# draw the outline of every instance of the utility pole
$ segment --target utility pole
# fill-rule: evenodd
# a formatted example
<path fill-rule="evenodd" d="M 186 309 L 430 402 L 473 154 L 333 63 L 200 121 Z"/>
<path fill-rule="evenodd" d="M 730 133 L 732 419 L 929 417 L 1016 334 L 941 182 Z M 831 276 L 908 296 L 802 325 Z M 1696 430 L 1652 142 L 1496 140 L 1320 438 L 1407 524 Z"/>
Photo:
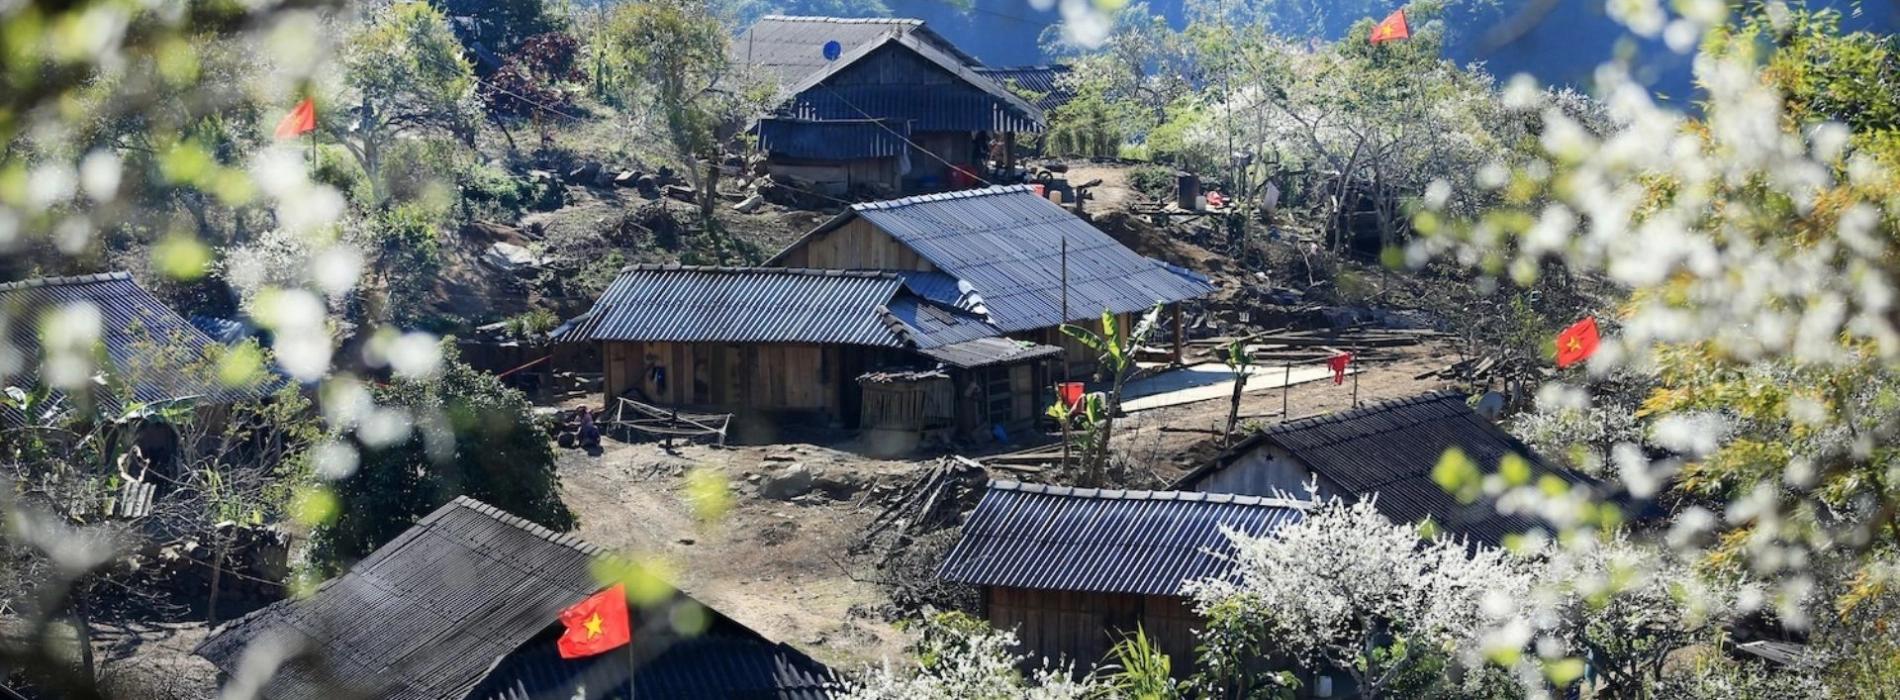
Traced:
<path fill-rule="evenodd" d="M 1066 230 L 1060 244 L 1061 323 L 1068 324 L 1067 253 Z M 1061 351 L 1059 357 L 1062 364 L 1062 388 L 1057 393 L 1057 401 L 1068 403 L 1065 391 L 1070 382 L 1070 362 L 1066 345 L 1062 339 L 1062 332 L 1059 326 L 1057 332 L 1058 347 Z M 1062 441 L 1063 449 L 1062 468 L 1065 472 L 1070 467 L 1071 435 L 1071 424 L 1074 416 L 1066 411 L 1062 423 L 1063 436 Z M 1073 412 L 1075 404 L 1071 403 L 1066 408 Z"/>

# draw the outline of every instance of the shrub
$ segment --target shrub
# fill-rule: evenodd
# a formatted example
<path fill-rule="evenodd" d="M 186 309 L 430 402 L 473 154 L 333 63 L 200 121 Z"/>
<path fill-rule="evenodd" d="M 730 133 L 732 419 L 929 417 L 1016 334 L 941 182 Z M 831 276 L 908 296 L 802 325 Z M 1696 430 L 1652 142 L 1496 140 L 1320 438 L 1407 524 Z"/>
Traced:
<path fill-rule="evenodd" d="M 332 485 L 340 517 L 313 533 L 313 564 L 334 573 L 395 537 L 425 515 L 458 496 L 469 496 L 560 532 L 573 527 L 575 518 L 560 499 L 553 446 L 536 427 L 533 407 L 521 392 L 508 388 L 499 379 L 461 362 L 451 343 L 444 342 L 441 370 L 432 378 L 399 378 L 369 390 L 377 406 L 402 412 L 416 427 L 395 441 L 372 445 L 359 428 L 334 436 L 338 439 L 352 439 L 362 445 L 358 468 Z"/>
<path fill-rule="evenodd" d="M 1149 164 L 1133 167 L 1128 173 L 1127 179 L 1130 186 L 1145 196 L 1165 201 L 1173 198 L 1176 185 L 1176 171 L 1165 166 Z"/>

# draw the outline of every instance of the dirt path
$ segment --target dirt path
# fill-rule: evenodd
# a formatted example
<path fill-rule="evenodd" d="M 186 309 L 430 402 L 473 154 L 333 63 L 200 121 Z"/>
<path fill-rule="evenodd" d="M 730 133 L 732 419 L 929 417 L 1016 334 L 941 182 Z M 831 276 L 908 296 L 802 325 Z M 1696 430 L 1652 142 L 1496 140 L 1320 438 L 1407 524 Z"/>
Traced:
<path fill-rule="evenodd" d="M 884 617 L 887 600 L 868 564 L 851 558 L 846 551 L 875 513 L 875 506 L 861 506 L 868 489 L 905 480 L 917 465 L 903 462 L 883 462 L 810 445 L 784 445 L 723 450 L 693 446 L 670 453 L 655 445 L 610 443 L 599 458 L 575 451 L 564 452 L 561 464 L 564 499 L 582 520 L 577 536 L 631 556 L 661 558 L 683 591 L 772 639 L 789 643 L 826 662 L 848 668 L 901 653 L 904 637 Z M 722 471 L 733 489 L 734 507 L 713 523 L 699 522 L 683 489 L 686 472 L 697 465 Z M 758 498 L 756 483 L 791 464 L 801 464 L 813 473 L 817 489 L 788 502 Z"/>

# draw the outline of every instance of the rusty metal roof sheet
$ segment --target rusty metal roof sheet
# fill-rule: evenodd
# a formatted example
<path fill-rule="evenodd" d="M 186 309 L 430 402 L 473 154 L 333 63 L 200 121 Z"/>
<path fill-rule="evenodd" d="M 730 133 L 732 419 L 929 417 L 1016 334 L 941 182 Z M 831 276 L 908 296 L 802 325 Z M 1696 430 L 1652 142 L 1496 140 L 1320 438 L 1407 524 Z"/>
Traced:
<path fill-rule="evenodd" d="M 963 583 L 1036 589 L 1178 596 L 1188 581 L 1229 575 L 1232 546 L 1222 527 L 1256 536 L 1301 518 L 1305 504 L 1287 500 L 1197 492 L 1100 490 L 993 481 L 973 514 L 965 522 L 961 539 L 938 570 L 939 579 Z"/>
<path fill-rule="evenodd" d="M 1004 333 L 1056 326 L 1071 321 L 1098 318 L 1105 308 L 1116 313 L 1140 312 L 1155 304 L 1179 301 L 1209 294 L 1214 288 L 1210 282 L 1176 273 L 1165 263 L 1138 255 L 1066 209 L 1035 194 L 1029 187 L 1017 184 L 859 204 L 811 232 L 767 263 L 779 261 L 808 241 L 861 217 L 907 246 L 939 270 L 968 284 L 992 322 Z M 1062 314 L 1063 242 L 1067 241 L 1068 314 Z"/>
<path fill-rule="evenodd" d="M 1368 405 L 1362 408 L 1270 426 L 1232 448 L 1218 460 L 1187 474 L 1173 486 L 1190 489 L 1253 451 L 1269 444 L 1279 446 L 1339 491 L 1356 498 L 1377 495 L 1376 508 L 1394 522 L 1415 523 L 1429 518 L 1444 531 L 1485 545 L 1498 545 L 1508 535 L 1545 527 L 1533 518 L 1498 513 L 1491 499 L 1462 505 L 1430 477 L 1446 449 L 1458 448 L 1486 474 L 1495 474 L 1505 454 L 1518 454 L 1531 465 L 1533 482 L 1549 474 L 1571 485 L 1596 485 L 1593 479 L 1554 464 L 1471 409 L 1461 394 L 1438 391 L 1420 396 Z"/>

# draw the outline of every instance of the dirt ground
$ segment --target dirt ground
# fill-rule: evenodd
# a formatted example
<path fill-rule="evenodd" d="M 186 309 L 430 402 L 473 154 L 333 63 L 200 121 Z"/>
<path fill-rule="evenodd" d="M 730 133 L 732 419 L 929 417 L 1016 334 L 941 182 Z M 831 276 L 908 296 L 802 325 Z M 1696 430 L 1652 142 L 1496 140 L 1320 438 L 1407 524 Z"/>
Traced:
<path fill-rule="evenodd" d="M 560 466 L 564 499 L 580 518 L 577 536 L 630 556 L 661 561 L 683 591 L 770 638 L 791 644 L 824 661 L 849 668 L 901 652 L 904 637 L 878 614 L 886 600 L 869 562 L 852 560 L 847 551 L 877 512 L 872 491 L 907 482 L 921 463 L 870 460 L 828 448 L 799 444 L 725 449 L 686 445 L 672 450 L 653 444 L 625 444 L 609 440 L 599 457 L 572 450 L 564 452 Z M 732 508 L 714 521 L 700 521 L 685 490 L 686 474 L 695 467 L 715 468 L 725 477 L 735 498 Z M 757 486 L 764 476 L 795 464 L 802 465 L 814 475 L 814 491 L 788 501 L 760 499 Z"/>
<path fill-rule="evenodd" d="M 901 461 L 869 459 L 845 450 L 802 444 L 718 448 L 688 445 L 671 450 L 652 444 L 608 442 L 600 457 L 564 450 L 560 468 L 564 499 L 580 518 L 579 537 L 633 556 L 662 558 L 682 590 L 771 638 L 787 642 L 820 659 L 848 669 L 901 654 L 906 637 L 887 617 L 889 597 L 878 583 L 873 561 L 848 554 L 878 510 L 877 495 L 914 481 L 936 458 Z M 1124 419 L 1118 443 L 1150 472 L 1131 475 L 1130 484 L 1143 488 L 1166 484 L 1219 452 L 1212 433 L 1225 423 L 1229 403 L 1216 400 L 1139 412 Z M 1357 380 L 1360 403 L 1400 398 L 1439 388 L 1439 384 L 1412 377 L 1445 364 L 1443 349 L 1423 344 L 1399 353 L 1399 361 L 1364 367 Z M 706 524 L 697 519 L 684 488 L 686 472 L 697 465 L 719 469 L 733 489 L 734 506 L 722 519 Z M 1352 408 L 1353 378 L 1339 386 L 1326 381 L 1295 385 L 1284 399 L 1294 418 Z M 818 486 L 812 493 L 787 502 L 758 497 L 757 482 L 793 463 L 811 470 Z M 1278 422 L 1283 392 L 1275 389 L 1245 395 L 1241 413 L 1260 423 Z M 998 470 L 991 477 L 1014 480 L 1020 473 Z"/>

